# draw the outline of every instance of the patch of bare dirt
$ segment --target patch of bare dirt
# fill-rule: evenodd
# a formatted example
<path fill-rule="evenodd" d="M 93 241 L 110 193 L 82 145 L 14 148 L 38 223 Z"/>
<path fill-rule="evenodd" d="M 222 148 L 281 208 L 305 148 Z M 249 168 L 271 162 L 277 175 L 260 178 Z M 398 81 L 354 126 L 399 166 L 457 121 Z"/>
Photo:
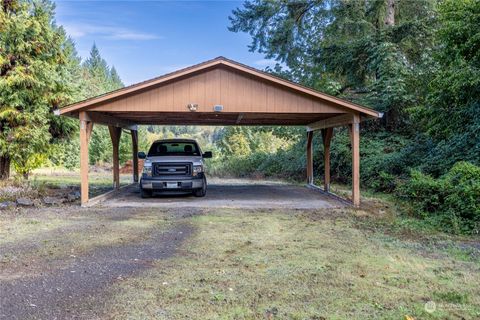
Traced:
<path fill-rule="evenodd" d="M 167 231 L 152 232 L 143 242 L 109 247 L 101 247 L 80 256 L 72 256 L 59 261 L 62 267 L 52 270 L 46 269 L 41 275 L 13 280 L 0 281 L 0 319 L 96 319 L 101 317 L 103 298 L 110 285 L 127 277 L 131 277 L 149 267 L 156 260 L 163 259 L 173 256 L 180 245 L 193 231 L 191 226 L 184 222 L 180 222 Z"/>

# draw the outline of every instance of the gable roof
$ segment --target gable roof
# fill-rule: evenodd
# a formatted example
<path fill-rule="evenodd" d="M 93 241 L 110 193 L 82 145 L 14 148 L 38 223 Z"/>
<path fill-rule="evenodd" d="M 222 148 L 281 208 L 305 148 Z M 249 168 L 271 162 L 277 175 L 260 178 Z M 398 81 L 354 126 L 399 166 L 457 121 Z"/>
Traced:
<path fill-rule="evenodd" d="M 381 118 L 383 114 L 370 108 L 339 98 L 281 78 L 265 72 L 223 57 L 219 57 L 210 60 L 145 81 L 94 97 L 65 106 L 58 110 L 58 113 L 62 115 L 69 115 L 77 113 L 106 102 L 128 96 L 137 92 L 140 92 L 178 78 L 183 77 L 219 66 L 224 66 L 260 79 L 303 94 L 332 103 L 347 110 L 358 112 L 364 116 L 372 118 Z"/>

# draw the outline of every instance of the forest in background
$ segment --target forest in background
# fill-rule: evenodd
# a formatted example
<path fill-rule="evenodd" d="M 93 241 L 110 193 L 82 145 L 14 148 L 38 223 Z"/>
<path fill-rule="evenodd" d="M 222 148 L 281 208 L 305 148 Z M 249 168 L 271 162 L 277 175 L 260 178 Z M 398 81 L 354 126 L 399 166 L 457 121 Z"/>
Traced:
<path fill-rule="evenodd" d="M 233 32 L 246 32 L 253 38 L 249 48 L 279 63 L 266 71 L 327 93 L 365 105 L 385 113 L 381 120 L 361 123 L 361 171 L 362 187 L 391 194 L 404 205 L 409 214 L 418 217 L 443 230 L 458 233 L 479 233 L 480 225 L 480 29 L 480 0 L 426 0 L 408 1 L 386 0 L 345 1 L 339 0 L 318 0 L 314 1 L 248 1 L 231 13 L 229 29 Z M 53 115 L 53 110 L 64 105 L 119 88 L 124 86 L 114 67 L 109 67 L 94 44 L 89 58 L 83 61 L 78 56 L 73 42 L 61 27 L 55 24 L 53 4 L 47 1 L 2 1 L 0 16 L 0 174 L 6 180 L 11 166 L 21 176 L 26 177 L 36 167 L 47 165 L 78 168 L 78 122 Z M 216 154 L 209 167 L 210 173 L 221 176 L 241 176 L 272 177 L 301 181 L 305 178 L 305 127 L 192 127 L 150 126 L 140 128 L 140 149 L 145 151 L 154 139 L 179 136 L 197 138 L 205 150 L 212 150 Z M 336 129 L 332 143 L 332 180 L 348 185 L 351 174 L 351 154 L 348 135 L 344 129 Z M 102 126 L 94 126 L 90 149 L 90 164 L 109 164 L 112 152 L 108 130 Z M 314 163 L 317 179 L 321 181 L 323 159 L 320 136 L 315 136 Z M 121 162 L 131 158 L 130 137 L 125 134 L 122 138 L 120 150 Z"/>

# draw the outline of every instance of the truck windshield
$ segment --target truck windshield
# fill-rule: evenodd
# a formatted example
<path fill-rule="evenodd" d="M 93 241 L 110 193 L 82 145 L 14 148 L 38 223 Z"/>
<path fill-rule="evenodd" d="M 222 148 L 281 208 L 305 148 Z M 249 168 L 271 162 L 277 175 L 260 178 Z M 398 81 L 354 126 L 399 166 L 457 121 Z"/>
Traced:
<path fill-rule="evenodd" d="M 198 147 L 196 143 L 190 142 L 154 142 L 151 147 L 148 153 L 148 157 L 155 156 L 199 156 L 200 152 Z"/>

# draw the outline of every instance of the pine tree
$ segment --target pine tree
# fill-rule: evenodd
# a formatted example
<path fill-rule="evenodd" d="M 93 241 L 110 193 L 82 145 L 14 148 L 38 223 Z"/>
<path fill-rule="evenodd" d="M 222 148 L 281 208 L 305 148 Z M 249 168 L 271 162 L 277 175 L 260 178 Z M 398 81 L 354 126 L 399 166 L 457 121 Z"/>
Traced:
<path fill-rule="evenodd" d="M 109 81 L 109 91 L 117 90 L 118 89 L 124 87 L 124 85 L 114 66 L 112 66 L 111 70 L 110 68 Z"/>
<path fill-rule="evenodd" d="M 71 54 L 68 50 L 69 45 L 63 30 L 54 24 L 54 5 L 48 1 L 3 1 L 0 5 L 0 179 L 8 178 L 10 170 L 10 161 L 15 167 L 16 171 L 26 177 L 31 170 L 39 166 L 48 155 L 53 137 L 61 137 L 69 134 L 72 130 L 71 125 L 53 117 L 53 109 L 72 100 L 72 92 L 68 80 L 70 71 L 68 65 Z"/>
<path fill-rule="evenodd" d="M 90 56 L 84 61 L 83 66 L 86 71 L 85 80 L 88 85 L 89 96 L 96 96 L 104 93 L 109 91 L 108 85 L 110 72 L 107 62 L 101 57 L 100 52 L 95 43 L 94 43 L 90 52 Z"/>
<path fill-rule="evenodd" d="M 84 74 L 84 81 L 89 93 L 89 97 L 106 93 L 123 87 L 124 85 L 114 67 L 110 68 L 105 60 L 101 55 L 97 45 L 93 44 L 90 55 L 83 64 Z M 108 128 L 104 126 L 99 125 L 94 127 L 90 144 L 89 151 L 90 163 L 94 164 L 99 163 L 110 163 L 112 154 L 112 147 Z M 122 135 L 120 143 L 120 161 L 131 158 L 131 153 L 129 145 L 131 143 L 126 135 Z"/>

